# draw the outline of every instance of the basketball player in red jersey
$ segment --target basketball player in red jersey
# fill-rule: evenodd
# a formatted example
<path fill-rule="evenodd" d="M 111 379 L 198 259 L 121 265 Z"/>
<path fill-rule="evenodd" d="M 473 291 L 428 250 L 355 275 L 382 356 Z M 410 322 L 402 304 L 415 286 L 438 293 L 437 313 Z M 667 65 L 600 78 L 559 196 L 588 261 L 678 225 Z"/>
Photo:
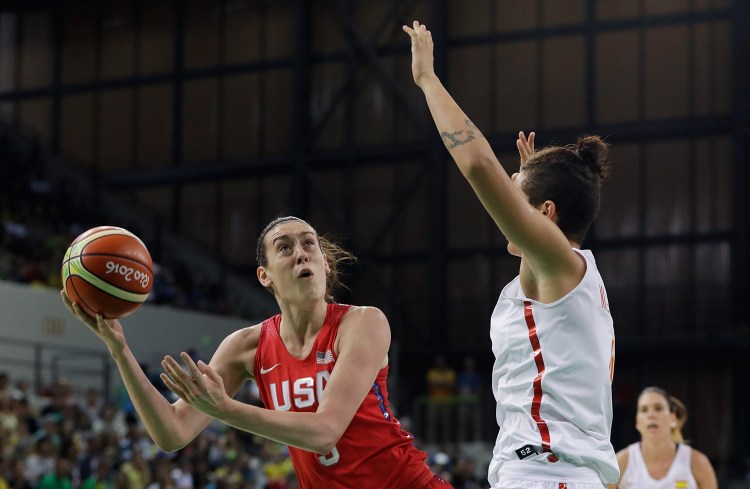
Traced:
<path fill-rule="evenodd" d="M 235 427 L 288 445 L 301 489 L 394 489 L 451 488 L 450 484 L 431 472 L 425 463 L 426 454 L 414 448 L 412 435 L 404 431 L 390 412 L 386 386 L 390 329 L 386 317 L 376 308 L 335 304 L 330 292 L 338 283 L 338 262 L 354 257 L 323 238 L 305 221 L 291 216 L 273 220 L 260 235 L 257 247 L 258 279 L 275 297 L 282 312 L 256 325 L 233 332 L 221 343 L 209 364 L 193 362 L 185 352 L 181 355 L 187 371 L 171 356 L 164 357 L 162 380 L 180 399 L 171 405 L 149 382 L 128 347 L 119 321 L 88 317 L 62 293 L 65 304 L 74 315 L 89 326 L 107 345 L 146 429 L 160 448 L 170 451 L 181 449 L 197 436 L 214 418 Z M 233 400 L 242 383 L 251 378 L 256 381 L 267 410 Z"/>

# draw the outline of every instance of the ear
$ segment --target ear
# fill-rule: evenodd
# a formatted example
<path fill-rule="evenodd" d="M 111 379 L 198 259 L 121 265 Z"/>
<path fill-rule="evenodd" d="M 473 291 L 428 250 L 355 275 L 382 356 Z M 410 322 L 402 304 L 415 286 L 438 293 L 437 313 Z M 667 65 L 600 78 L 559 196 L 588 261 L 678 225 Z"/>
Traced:
<path fill-rule="evenodd" d="M 256 274 L 259 281 L 264 287 L 270 287 L 273 283 L 266 270 L 262 267 L 257 267 Z"/>
<path fill-rule="evenodd" d="M 674 412 L 671 412 L 670 415 L 671 423 L 670 421 L 670 426 L 673 430 L 674 429 L 677 427 L 677 417 Z"/>
<path fill-rule="evenodd" d="M 543 214 L 549 219 L 556 223 L 557 223 L 558 219 L 556 208 L 556 204 L 550 200 L 546 200 L 541 206 L 541 210 Z"/>
<path fill-rule="evenodd" d="M 324 269 L 327 277 L 331 272 L 330 264 L 329 266 L 328 260 L 328 256 L 325 254 L 323 254 L 324 260 Z"/>

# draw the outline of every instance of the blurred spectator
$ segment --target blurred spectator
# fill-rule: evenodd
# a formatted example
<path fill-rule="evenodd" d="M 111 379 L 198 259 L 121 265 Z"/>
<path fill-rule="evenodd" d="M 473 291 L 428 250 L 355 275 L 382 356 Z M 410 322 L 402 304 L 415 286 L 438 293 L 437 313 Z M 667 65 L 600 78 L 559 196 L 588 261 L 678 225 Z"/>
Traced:
<path fill-rule="evenodd" d="M 449 482 L 452 482 L 452 475 L 450 471 L 452 461 L 450 457 L 447 453 L 439 451 L 431 455 L 428 459 L 428 464 L 433 472 Z"/>
<path fill-rule="evenodd" d="M 477 470 L 476 461 L 472 458 L 463 458 L 458 461 L 453 472 L 452 486 L 453 485 L 455 489 L 481 489 L 484 485 L 486 477 L 477 475 Z"/>
<path fill-rule="evenodd" d="M 114 467 L 114 463 L 111 456 L 101 457 L 95 471 L 82 483 L 82 489 L 112 489 L 114 485 L 115 473 L 113 469 Z"/>
<path fill-rule="evenodd" d="M 451 425 L 450 418 L 453 405 L 456 386 L 456 372 L 448 366 L 444 356 L 439 355 L 434 358 L 434 365 L 427 371 L 426 378 L 428 391 L 426 425 L 426 441 L 433 443 L 441 440 L 446 441 L 450 438 L 449 429 Z"/>
<path fill-rule="evenodd" d="M 273 447 L 277 449 L 271 451 L 270 459 L 265 466 L 264 472 L 268 480 L 267 489 L 287 489 L 287 481 L 290 474 L 294 473 L 294 469 L 286 447 L 277 448 Z"/>
<path fill-rule="evenodd" d="M 459 374 L 457 378 L 457 389 L 458 393 L 457 404 L 457 430 L 456 437 L 458 441 L 479 441 L 482 435 L 481 430 L 481 418 L 480 392 L 483 385 L 483 380 L 476 370 L 476 362 L 473 356 L 468 356 L 464 358 L 463 369 Z"/>
<path fill-rule="evenodd" d="M 82 412 L 86 414 L 90 420 L 94 420 L 98 418 L 98 414 L 103 406 L 103 404 L 99 390 L 95 388 L 90 388 L 86 390 L 85 397 L 79 405 Z"/>
<path fill-rule="evenodd" d="M 32 452 L 26 457 L 25 466 L 25 478 L 32 486 L 36 486 L 43 475 L 52 472 L 56 466 L 56 456 L 54 446 L 48 437 L 40 437 L 37 441 L 33 448 Z"/>
<path fill-rule="evenodd" d="M 59 458 L 56 463 L 54 472 L 49 473 L 43 476 L 36 489 L 72 489 L 71 467 L 71 462 L 64 458 Z"/>
<path fill-rule="evenodd" d="M 92 430 L 94 434 L 99 434 L 107 432 L 114 433 L 118 435 L 123 435 L 127 432 L 122 413 L 117 411 L 114 405 L 110 404 L 104 404 L 99 412 L 99 416 L 92 422 Z"/>
<path fill-rule="evenodd" d="M 32 489 L 33 487 L 31 482 L 26 476 L 26 461 L 22 458 L 16 458 L 11 461 L 11 466 L 7 480 L 10 489 Z"/>
<path fill-rule="evenodd" d="M 145 489 L 151 483 L 151 471 L 148 462 L 144 456 L 140 451 L 136 450 L 131 453 L 131 457 L 124 462 L 120 468 L 120 472 L 127 478 L 129 489 Z"/>

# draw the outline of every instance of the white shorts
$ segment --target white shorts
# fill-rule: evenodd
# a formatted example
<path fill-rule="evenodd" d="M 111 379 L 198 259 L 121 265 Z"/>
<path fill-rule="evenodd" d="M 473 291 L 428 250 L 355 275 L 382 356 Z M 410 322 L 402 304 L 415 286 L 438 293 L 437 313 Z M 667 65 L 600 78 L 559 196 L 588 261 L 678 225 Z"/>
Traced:
<path fill-rule="evenodd" d="M 605 486 L 601 484 L 577 483 L 551 482 L 535 481 L 519 479 L 502 479 L 492 486 L 492 489 L 601 489 Z"/>
<path fill-rule="evenodd" d="M 495 474 L 495 481 L 490 488 L 495 489 L 602 489 L 606 487 L 594 470 L 587 467 L 576 466 L 560 461 L 553 464 L 549 464 L 521 461 L 508 461 L 503 463 L 499 472 Z"/>

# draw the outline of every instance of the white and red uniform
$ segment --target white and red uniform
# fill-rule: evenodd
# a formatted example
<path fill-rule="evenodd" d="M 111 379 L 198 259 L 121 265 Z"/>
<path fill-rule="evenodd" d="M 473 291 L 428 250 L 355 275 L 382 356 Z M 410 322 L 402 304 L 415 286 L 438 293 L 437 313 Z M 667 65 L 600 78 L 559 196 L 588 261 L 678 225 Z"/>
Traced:
<path fill-rule="evenodd" d="M 379 371 L 370 391 L 332 452 L 324 456 L 294 447 L 289 448 L 301 489 L 420 489 L 434 483 L 434 475 L 425 463 L 426 455 L 413 446 L 413 435 L 401 429 L 401 424 L 390 413 L 386 382 L 388 366 Z M 290 356 L 279 334 L 281 314 L 264 320 L 256 351 L 254 373 L 263 403 L 268 409 L 302 412 L 313 412 L 317 410 L 337 358 L 334 348 L 340 321 L 349 309 L 348 305 L 328 304 L 324 324 L 308 357 L 301 360 Z"/>
<path fill-rule="evenodd" d="M 592 485 L 599 486 L 618 482 L 619 471 L 615 453 L 610 441 L 612 414 L 611 378 L 614 365 L 614 330 L 605 289 L 591 251 L 573 249 L 586 261 L 586 271 L 580 283 L 564 297 L 548 305 L 525 297 L 518 276 L 504 288 L 492 315 L 490 332 L 495 360 L 492 376 L 493 392 L 497 402 L 496 416 L 499 428 L 488 478 L 493 487 L 507 487 L 501 481 L 525 479 L 550 483 Z"/>
<path fill-rule="evenodd" d="M 642 455 L 640 443 L 635 443 L 628 446 L 628 462 L 627 467 L 618 485 L 618 489 L 698 489 L 697 483 L 692 472 L 691 463 L 691 456 L 692 448 L 684 444 L 678 444 L 675 457 L 666 475 L 659 480 L 653 479 L 649 473 Z"/>

